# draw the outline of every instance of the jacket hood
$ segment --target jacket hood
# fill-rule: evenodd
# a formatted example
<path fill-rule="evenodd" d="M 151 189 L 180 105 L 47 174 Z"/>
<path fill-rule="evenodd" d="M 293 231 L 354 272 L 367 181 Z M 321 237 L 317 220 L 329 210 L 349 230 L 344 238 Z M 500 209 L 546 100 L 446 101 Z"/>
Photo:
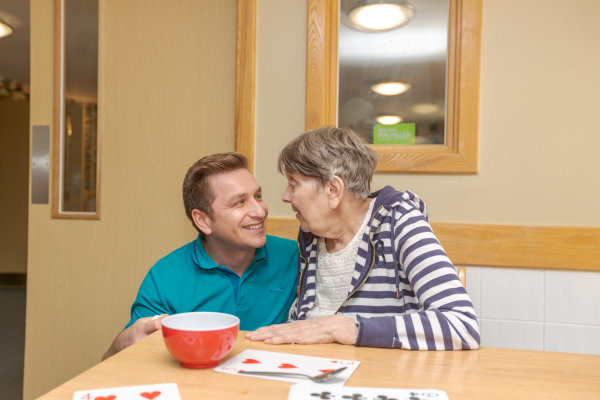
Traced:
<path fill-rule="evenodd" d="M 409 190 L 403 192 L 399 191 L 388 185 L 378 191 L 371 194 L 371 198 L 375 197 L 376 201 L 373 210 L 374 214 L 382 206 L 389 210 L 398 206 L 405 202 L 406 203 L 403 208 L 407 209 L 410 208 L 415 207 L 422 212 L 426 219 L 428 219 L 427 211 L 427 207 L 424 201 L 421 200 L 419 196 Z"/>

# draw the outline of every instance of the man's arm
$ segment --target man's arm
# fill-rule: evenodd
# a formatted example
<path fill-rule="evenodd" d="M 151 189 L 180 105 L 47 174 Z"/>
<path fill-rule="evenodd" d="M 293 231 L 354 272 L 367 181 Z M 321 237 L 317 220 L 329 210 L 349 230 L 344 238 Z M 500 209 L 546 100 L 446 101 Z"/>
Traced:
<path fill-rule="evenodd" d="M 118 334 L 107 351 L 105 353 L 102 358 L 103 361 L 108 358 L 161 328 L 161 321 L 168 314 L 158 315 L 159 316 L 140 318 L 130 326 Z"/>

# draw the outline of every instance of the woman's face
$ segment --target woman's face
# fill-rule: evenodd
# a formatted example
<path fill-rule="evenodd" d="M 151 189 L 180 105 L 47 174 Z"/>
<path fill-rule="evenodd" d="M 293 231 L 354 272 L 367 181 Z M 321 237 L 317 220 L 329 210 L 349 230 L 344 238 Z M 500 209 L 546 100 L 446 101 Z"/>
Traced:
<path fill-rule="evenodd" d="M 296 213 L 296 218 L 299 220 L 301 229 L 306 232 L 311 232 L 319 236 L 323 236 L 326 230 L 329 212 L 328 197 L 325 188 L 322 187 L 317 179 L 304 176 L 298 173 L 286 173 L 288 184 L 282 196 L 283 201 L 290 204 L 292 208 Z"/>

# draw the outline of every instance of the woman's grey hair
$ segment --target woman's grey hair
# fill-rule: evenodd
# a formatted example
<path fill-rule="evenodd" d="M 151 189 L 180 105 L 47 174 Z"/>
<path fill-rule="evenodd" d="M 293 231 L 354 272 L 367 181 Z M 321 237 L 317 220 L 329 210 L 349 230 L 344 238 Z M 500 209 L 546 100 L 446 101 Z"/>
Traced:
<path fill-rule="evenodd" d="M 359 199 L 366 199 L 370 193 L 370 184 L 378 159 L 377 153 L 367 146 L 366 142 L 349 128 L 338 128 L 331 126 L 326 126 L 303 133 L 287 144 L 279 154 L 278 163 L 278 171 L 283 174 L 296 172 L 304 176 L 316 178 L 322 186 L 331 181 L 335 175 L 341 178 L 345 185 L 346 190 L 350 191 Z"/>

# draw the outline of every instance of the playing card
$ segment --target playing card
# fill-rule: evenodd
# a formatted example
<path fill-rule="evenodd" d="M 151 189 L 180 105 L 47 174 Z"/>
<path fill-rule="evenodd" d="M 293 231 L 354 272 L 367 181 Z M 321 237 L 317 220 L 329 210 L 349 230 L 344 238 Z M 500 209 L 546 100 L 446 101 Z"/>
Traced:
<path fill-rule="evenodd" d="M 265 371 L 286 372 L 290 372 L 314 376 L 343 367 L 347 368 L 327 381 L 328 384 L 344 384 L 349 378 L 359 365 L 359 361 L 307 356 L 292 354 L 254 350 L 249 349 L 231 358 L 214 369 L 215 371 L 243 376 L 251 376 L 247 375 L 237 374 L 239 370 L 265 372 Z M 296 376 L 282 376 L 252 375 L 254 377 L 278 380 L 297 383 L 306 381 L 307 380 Z"/>
<path fill-rule="evenodd" d="M 166 383 L 164 384 L 159 384 L 136 386 L 130 386 L 111 388 L 87 390 L 78 391 L 74 393 L 73 400 L 161 400 L 181 400 L 176 383 Z"/>
<path fill-rule="evenodd" d="M 448 400 L 446 392 L 440 390 L 430 389 L 408 389 L 386 388 L 360 387 L 341 386 L 337 385 L 309 384 L 305 383 L 291 386 L 288 396 L 288 400 L 312 400 L 319 399 L 344 400 L 348 399 L 355 400 Z"/>

